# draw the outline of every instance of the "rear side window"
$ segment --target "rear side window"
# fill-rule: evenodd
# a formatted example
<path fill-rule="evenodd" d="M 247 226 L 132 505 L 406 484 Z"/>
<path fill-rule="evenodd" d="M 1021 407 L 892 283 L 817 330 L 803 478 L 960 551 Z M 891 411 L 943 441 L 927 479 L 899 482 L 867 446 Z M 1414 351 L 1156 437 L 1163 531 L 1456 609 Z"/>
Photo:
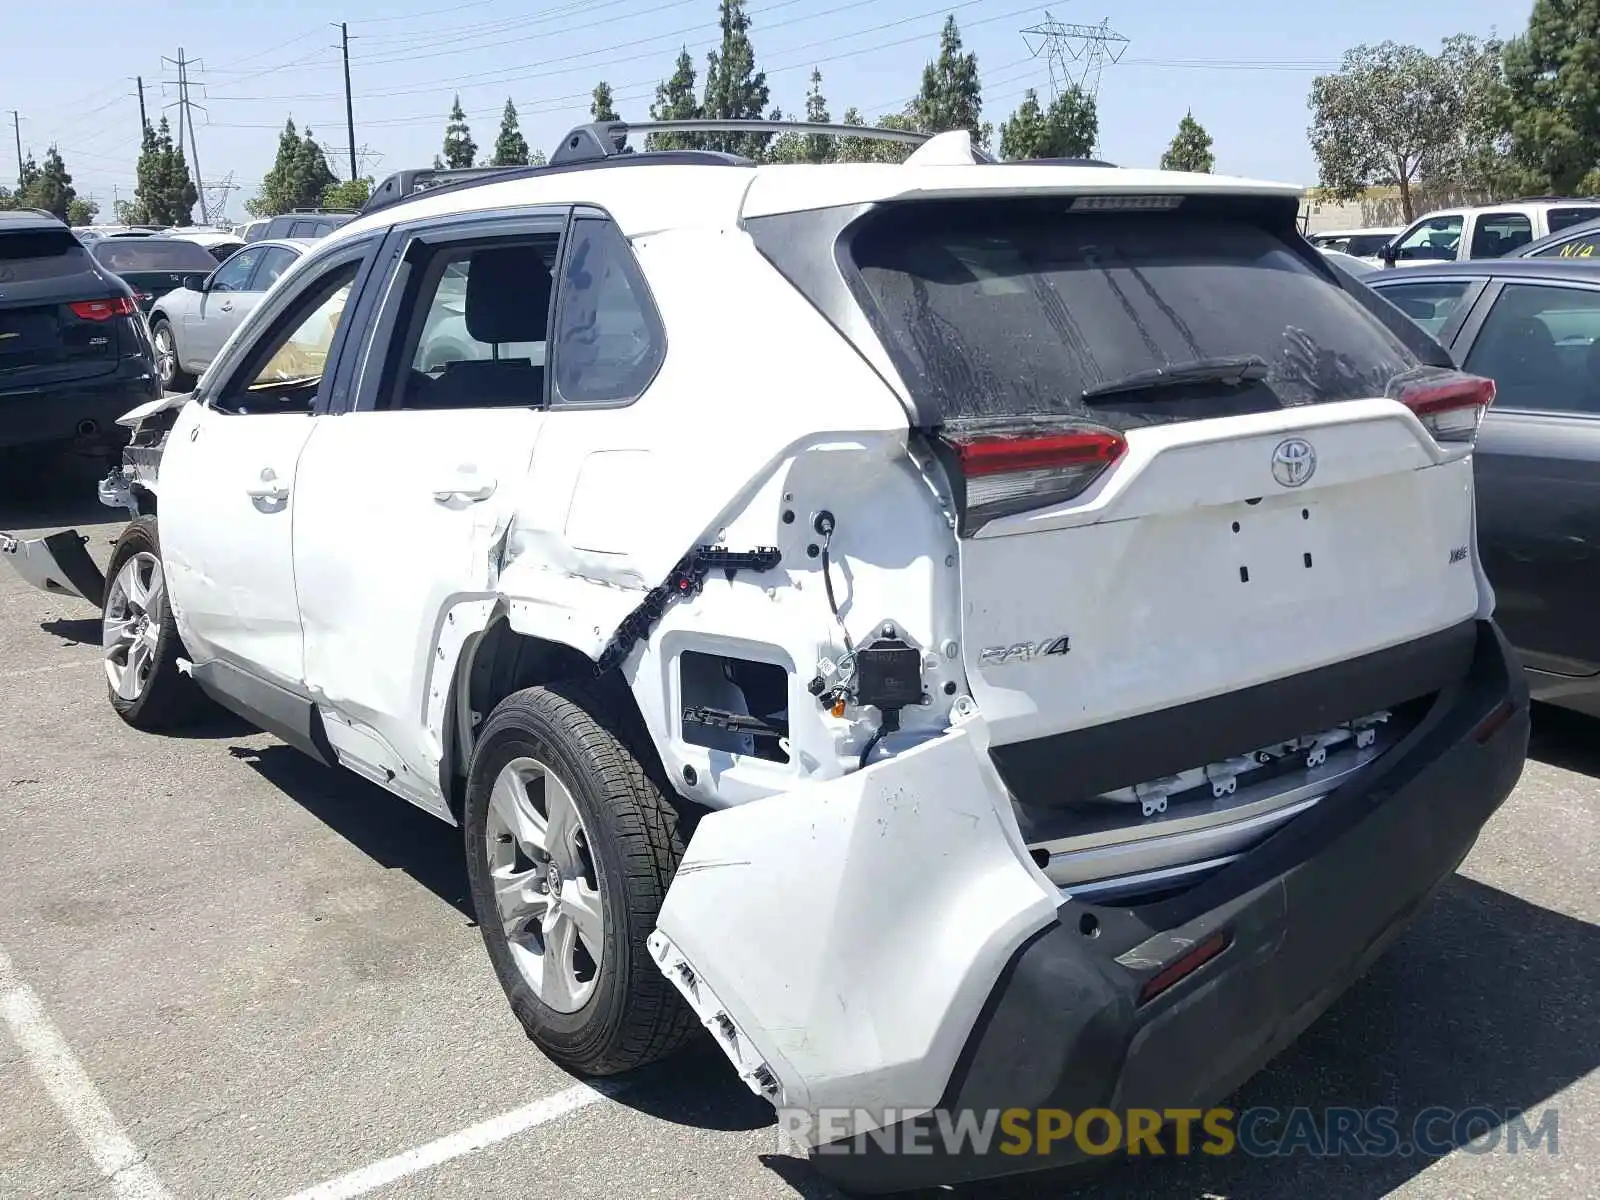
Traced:
<path fill-rule="evenodd" d="M 1057 202 L 1016 204 L 920 203 L 880 211 L 848 244 L 868 313 L 924 412 L 935 420 L 1075 413 L 1118 428 L 1383 395 L 1390 379 L 1418 361 L 1397 334 L 1281 237 L 1241 214 L 1070 214 Z M 1112 397 L 1087 397 L 1084 392 L 1143 372 L 1213 360 L 1258 359 L 1265 376 L 1245 384 L 1201 384 Z"/>
<path fill-rule="evenodd" d="M 1550 233 L 1554 233 L 1577 224 L 1600 218 L 1600 207 L 1568 207 L 1550 209 L 1546 215 Z"/>
<path fill-rule="evenodd" d="M 9 282 L 32 282 L 78 275 L 92 270 L 87 251 L 70 232 L 65 229 L 0 233 L 0 264 L 4 264 L 5 279 Z"/>
<path fill-rule="evenodd" d="M 1533 236 L 1531 219 L 1523 213 L 1486 213 L 1479 216 L 1475 222 L 1469 254 L 1470 258 L 1485 258 L 1500 257 L 1530 242 Z"/>
<path fill-rule="evenodd" d="M 1374 257 L 1379 255 L 1383 249 L 1391 240 L 1391 235 L 1383 234 L 1365 234 L 1353 236 L 1349 239 L 1345 252 L 1358 257 Z"/>
<path fill-rule="evenodd" d="M 636 399 L 651 382 L 665 355 L 665 334 L 653 302 L 626 239 L 611 221 L 599 218 L 584 218 L 574 221 L 560 277 L 553 356 L 557 404 L 622 404 Z"/>
<path fill-rule="evenodd" d="M 1600 291 L 1552 284 L 1507 284 L 1486 319 L 1466 359 L 1466 370 L 1494 378 L 1497 388 L 1496 408 L 1600 413 Z"/>

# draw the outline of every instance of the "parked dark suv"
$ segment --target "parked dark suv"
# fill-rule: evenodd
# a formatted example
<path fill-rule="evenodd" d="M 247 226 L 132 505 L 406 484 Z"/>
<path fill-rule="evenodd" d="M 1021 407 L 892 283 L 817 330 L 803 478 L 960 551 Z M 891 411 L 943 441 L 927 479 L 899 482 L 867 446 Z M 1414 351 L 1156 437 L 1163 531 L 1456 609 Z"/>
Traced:
<path fill-rule="evenodd" d="M 0 211 L 0 454 L 24 449 L 75 449 L 96 453 L 117 448 L 127 439 L 115 420 L 129 410 L 161 395 L 148 329 L 129 285 L 99 264 L 65 224 L 42 210 Z"/>
<path fill-rule="evenodd" d="M 246 242 L 287 238 L 302 239 L 320 238 L 327 235 L 344 224 L 354 219 L 357 214 L 348 211 L 311 209 L 307 210 L 295 210 L 275 216 L 257 229 L 246 235 Z"/>

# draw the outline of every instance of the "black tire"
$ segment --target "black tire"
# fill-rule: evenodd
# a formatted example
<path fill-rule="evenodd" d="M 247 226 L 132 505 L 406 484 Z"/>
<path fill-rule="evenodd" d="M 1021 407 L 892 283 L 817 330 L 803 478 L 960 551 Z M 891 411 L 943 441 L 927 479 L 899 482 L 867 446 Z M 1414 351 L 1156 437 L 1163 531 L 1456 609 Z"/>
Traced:
<path fill-rule="evenodd" d="M 152 342 L 158 344 L 160 334 L 163 329 L 173 348 L 174 355 L 170 377 L 162 379 L 163 392 L 187 392 L 194 388 L 196 381 L 195 376 L 183 371 L 176 357 L 176 336 L 170 321 L 164 316 L 159 316 L 151 324 Z M 157 372 L 160 373 L 158 350 Z"/>
<path fill-rule="evenodd" d="M 469 765 L 463 826 L 472 899 L 488 954 L 512 1008 L 529 1037 L 554 1061 L 580 1074 L 603 1076 L 633 1070 L 664 1058 L 682 1046 L 697 1028 L 693 1015 L 650 958 L 646 943 L 683 850 L 676 812 L 629 743 L 643 731 L 628 734 L 624 708 L 599 681 L 587 680 L 521 690 L 504 699 L 485 722 Z M 592 994 L 578 1011 L 564 1014 L 542 1003 L 516 966 L 495 900 L 486 839 L 490 792 L 503 767 L 519 756 L 537 759 L 567 787 L 587 834 L 602 904 L 603 948 Z"/>
<path fill-rule="evenodd" d="M 191 678 L 180 673 L 176 662 L 184 650 L 164 589 L 148 615 L 157 632 L 152 661 L 141 690 L 134 699 L 125 699 L 108 680 L 108 694 L 114 709 L 125 722 L 140 730 L 155 731 L 180 727 L 195 720 L 205 710 L 205 697 Z M 106 591 L 102 601 L 102 630 L 113 617 L 112 606 L 119 574 L 130 559 L 141 553 L 152 554 L 159 563 L 161 557 L 156 520 L 152 517 L 138 517 L 129 523 L 115 545 L 106 575 Z"/>

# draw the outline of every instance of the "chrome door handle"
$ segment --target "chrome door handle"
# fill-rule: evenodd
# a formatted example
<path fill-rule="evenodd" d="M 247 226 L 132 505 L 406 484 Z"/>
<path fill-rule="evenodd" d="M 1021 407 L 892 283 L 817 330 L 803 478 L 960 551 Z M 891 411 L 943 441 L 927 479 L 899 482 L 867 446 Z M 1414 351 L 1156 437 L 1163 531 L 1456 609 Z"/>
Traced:
<path fill-rule="evenodd" d="M 474 470 L 463 470 L 457 473 L 456 479 L 446 486 L 434 489 L 432 494 L 436 502 L 447 504 L 453 501 L 481 502 L 491 497 L 496 489 L 496 482 L 492 479 L 480 477 Z"/>
<path fill-rule="evenodd" d="M 233 312 L 233 306 L 231 302 L 224 302 L 219 306 L 221 311 L 226 312 Z"/>

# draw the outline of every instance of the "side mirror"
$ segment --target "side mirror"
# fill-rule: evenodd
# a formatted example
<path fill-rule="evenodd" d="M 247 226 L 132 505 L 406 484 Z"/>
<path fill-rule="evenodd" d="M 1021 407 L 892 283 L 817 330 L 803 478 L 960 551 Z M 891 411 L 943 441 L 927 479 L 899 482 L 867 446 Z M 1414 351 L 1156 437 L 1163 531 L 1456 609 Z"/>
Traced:
<path fill-rule="evenodd" d="M 1380 255 L 1386 266 L 1394 266 L 1398 256 L 1397 244 L 1393 243 L 1389 243 L 1382 248 Z"/>
<path fill-rule="evenodd" d="M 206 292 L 208 275 L 203 273 L 188 273 L 183 276 L 181 284 L 183 289 L 198 292 Z"/>

